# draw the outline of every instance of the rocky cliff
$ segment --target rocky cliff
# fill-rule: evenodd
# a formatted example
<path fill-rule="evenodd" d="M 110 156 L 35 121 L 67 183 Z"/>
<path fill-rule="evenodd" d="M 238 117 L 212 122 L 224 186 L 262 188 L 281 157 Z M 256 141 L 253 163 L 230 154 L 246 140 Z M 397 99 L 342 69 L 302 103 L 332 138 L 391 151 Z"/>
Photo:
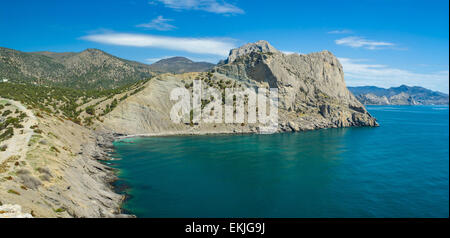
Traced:
<path fill-rule="evenodd" d="M 104 125 L 115 132 L 127 134 L 194 134 L 217 133 L 243 133 L 258 132 L 261 125 L 249 123 L 233 124 L 176 124 L 170 121 L 170 110 L 175 103 L 169 99 L 171 90 L 177 87 L 184 87 L 191 89 L 193 80 L 202 79 L 205 86 L 214 87 L 220 89 L 231 87 L 243 89 L 250 88 L 277 88 L 279 93 L 279 110 L 278 131 L 298 131 L 324 128 L 358 126 L 377 126 L 376 120 L 368 113 L 364 107 L 347 89 L 341 64 L 333 54 L 327 51 L 305 55 L 292 54 L 286 55 L 277 50 L 266 41 L 260 41 L 255 43 L 245 45 L 237 49 L 232 50 L 228 59 L 217 66 L 208 73 L 193 73 L 178 75 L 167 74 L 156 77 L 150 81 L 144 90 L 120 103 L 115 110 L 105 118 Z"/>

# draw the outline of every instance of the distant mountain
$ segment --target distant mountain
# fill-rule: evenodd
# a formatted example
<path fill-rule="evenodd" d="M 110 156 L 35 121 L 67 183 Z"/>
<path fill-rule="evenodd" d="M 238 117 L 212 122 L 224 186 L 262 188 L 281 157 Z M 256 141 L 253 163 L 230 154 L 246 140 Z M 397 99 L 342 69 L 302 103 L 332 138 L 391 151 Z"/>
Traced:
<path fill-rule="evenodd" d="M 154 63 L 150 67 L 153 71 L 161 73 L 175 73 L 175 74 L 191 72 L 205 72 L 213 68 L 215 65 L 211 63 L 203 62 L 195 62 L 191 60 L 184 57 L 173 57 L 171 58 L 164 59 Z"/>
<path fill-rule="evenodd" d="M 148 78 L 154 75 L 149 65 L 123 59 L 116 57 L 97 49 L 88 49 L 78 53 L 65 53 L 39 52 L 27 53 L 11 49 L 0 47 L 0 79 L 7 79 L 11 82 L 27 82 L 44 85 L 50 84 L 76 88 L 90 88 L 105 89 L 114 88 Z"/>
<path fill-rule="evenodd" d="M 357 98 L 361 103 L 368 105 L 449 105 L 449 95 L 440 92 L 432 91 L 428 89 L 421 87 L 416 86 L 412 87 L 403 85 L 399 87 L 392 87 L 388 89 L 373 86 L 351 87 L 347 87 Z"/>

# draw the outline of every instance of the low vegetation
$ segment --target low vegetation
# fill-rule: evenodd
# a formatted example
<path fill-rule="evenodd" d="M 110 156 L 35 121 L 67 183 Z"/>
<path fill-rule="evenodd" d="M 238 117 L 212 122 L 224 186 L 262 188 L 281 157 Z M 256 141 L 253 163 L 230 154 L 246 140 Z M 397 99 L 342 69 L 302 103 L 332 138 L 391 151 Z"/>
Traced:
<path fill-rule="evenodd" d="M 91 125 L 98 116 L 104 116 L 113 110 L 117 106 L 119 102 L 124 100 L 128 97 L 135 94 L 143 89 L 145 84 L 150 79 L 111 89 L 98 90 L 86 89 L 79 89 L 69 88 L 47 85 L 39 85 L 28 83 L 13 83 L 3 84 L 0 88 L 0 97 L 18 101 L 29 108 L 34 110 L 37 117 L 43 117 L 45 114 L 57 116 L 59 118 L 70 120 L 76 123 L 81 124 Z M 28 117 L 25 113 L 18 111 L 14 112 L 10 109 L 4 110 L 8 105 L 1 105 L 0 110 L 1 117 L 5 118 L 15 113 L 15 117 L 7 120 L 14 120 L 8 122 L 16 128 L 21 128 L 16 119 L 22 120 Z M 96 115 L 97 106 L 107 100 L 113 100 L 105 108 L 101 108 L 100 115 Z M 116 99 L 116 95 L 122 94 L 127 91 L 132 92 L 124 95 Z M 90 103 L 95 100 L 95 104 Z M 0 125 L 5 128 L 5 125 Z"/>

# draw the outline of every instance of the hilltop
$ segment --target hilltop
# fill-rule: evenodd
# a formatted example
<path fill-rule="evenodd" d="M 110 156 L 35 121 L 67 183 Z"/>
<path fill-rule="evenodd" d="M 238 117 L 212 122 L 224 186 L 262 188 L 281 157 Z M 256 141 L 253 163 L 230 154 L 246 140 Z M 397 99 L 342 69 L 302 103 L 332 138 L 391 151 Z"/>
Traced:
<path fill-rule="evenodd" d="M 208 71 L 214 67 L 215 65 L 211 63 L 205 62 L 195 62 L 187 58 L 183 57 L 170 57 L 172 58 L 163 59 L 156 62 L 150 65 L 150 67 L 154 72 L 163 73 L 172 73 L 177 74 L 191 72 L 204 72 Z"/>
<path fill-rule="evenodd" d="M 41 52 L 27 53 L 5 48 L 0 48 L 0 77 L 9 79 L 10 82 L 21 82 L 32 83 L 40 85 L 54 85 L 58 86 L 83 89 L 87 88 L 108 89 L 114 88 L 139 81 L 153 76 L 154 74 L 148 65 L 126 60 L 116 57 L 97 49 L 88 49 L 78 53 L 63 53 Z"/>

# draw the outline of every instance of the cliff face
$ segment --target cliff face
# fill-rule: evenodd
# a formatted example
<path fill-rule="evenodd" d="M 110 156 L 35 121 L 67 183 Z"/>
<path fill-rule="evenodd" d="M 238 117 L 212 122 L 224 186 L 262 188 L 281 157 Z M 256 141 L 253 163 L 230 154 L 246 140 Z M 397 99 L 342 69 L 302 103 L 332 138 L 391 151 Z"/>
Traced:
<path fill-rule="evenodd" d="M 279 110 L 278 131 L 292 131 L 309 130 L 323 128 L 357 126 L 377 126 L 376 120 L 368 113 L 364 107 L 348 90 L 345 83 L 343 69 L 336 57 L 327 51 L 305 55 L 285 55 L 265 41 L 260 41 L 231 51 L 228 59 L 213 69 L 210 74 L 202 73 L 195 73 L 180 75 L 161 75 L 150 81 L 146 89 L 140 93 L 129 98 L 119 105 L 105 120 L 105 125 L 120 133 L 131 134 L 145 134 L 170 132 L 176 134 L 240 132 L 257 132 L 260 125 L 243 123 L 239 125 L 221 124 L 212 125 L 208 124 L 190 125 L 174 124 L 170 121 L 169 113 L 173 103 L 169 99 L 171 89 L 177 87 L 191 84 L 193 79 L 204 79 L 207 86 L 221 88 L 232 85 L 243 89 L 260 87 L 269 88 L 277 88 L 279 93 Z"/>
<path fill-rule="evenodd" d="M 367 112 L 362 104 L 347 90 L 342 66 L 335 56 L 327 51 L 305 55 L 292 54 L 287 55 L 280 52 L 264 41 L 246 45 L 239 50 L 233 50 L 226 64 L 217 67 L 216 71 L 229 77 L 241 80 L 249 80 L 268 84 L 272 88 L 279 88 L 281 129 L 284 123 L 292 122 L 298 123 L 299 129 L 308 129 L 328 127 L 359 126 L 376 126 L 376 121 Z"/>

